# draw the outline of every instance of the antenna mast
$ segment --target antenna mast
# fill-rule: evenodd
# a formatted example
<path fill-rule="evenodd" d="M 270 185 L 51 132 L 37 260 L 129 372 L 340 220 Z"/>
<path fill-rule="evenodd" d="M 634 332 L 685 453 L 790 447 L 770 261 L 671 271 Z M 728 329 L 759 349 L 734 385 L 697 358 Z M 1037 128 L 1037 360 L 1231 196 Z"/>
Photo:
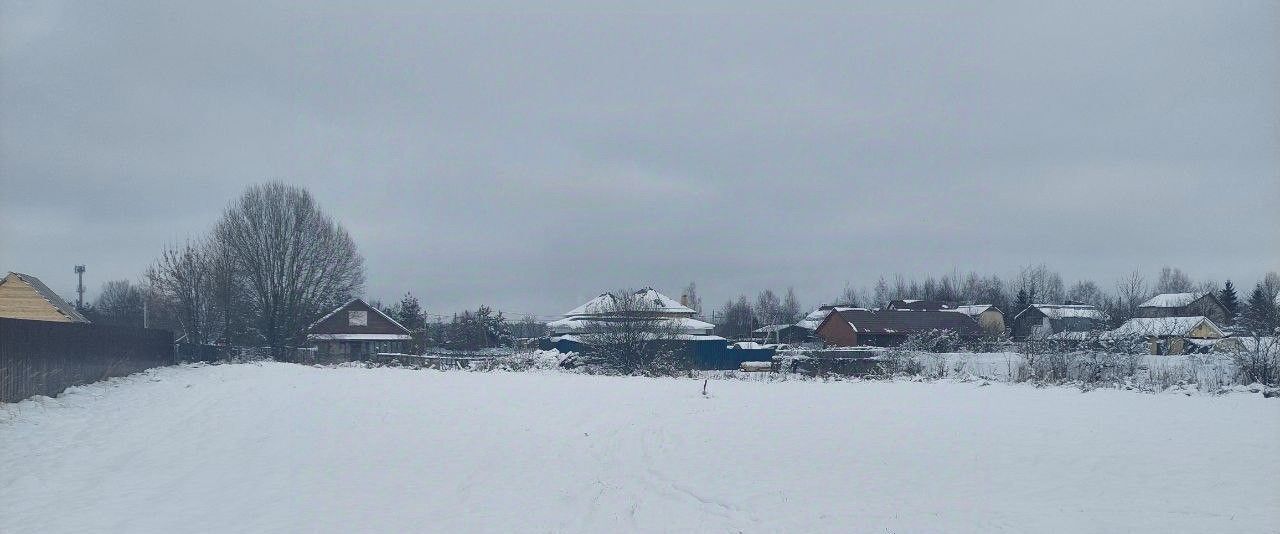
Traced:
<path fill-rule="evenodd" d="M 84 291 L 83 280 L 83 275 L 85 271 L 85 265 L 75 265 L 74 271 L 77 275 L 78 279 L 77 290 L 78 295 L 77 304 L 77 310 L 83 310 L 84 307 L 83 302 Z"/>

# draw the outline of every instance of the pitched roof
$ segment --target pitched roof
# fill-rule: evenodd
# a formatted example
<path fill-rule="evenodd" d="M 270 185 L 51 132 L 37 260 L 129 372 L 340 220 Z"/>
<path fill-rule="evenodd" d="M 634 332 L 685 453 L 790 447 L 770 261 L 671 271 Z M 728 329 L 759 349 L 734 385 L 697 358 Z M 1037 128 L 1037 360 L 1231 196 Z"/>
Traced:
<path fill-rule="evenodd" d="M 696 311 L 661 293 L 651 287 L 647 287 L 633 292 L 637 299 L 647 307 L 646 311 L 661 313 L 668 313 L 694 315 Z M 564 314 L 565 317 L 596 315 L 607 313 L 615 307 L 617 299 L 612 293 L 604 293 Z"/>
<path fill-rule="evenodd" d="M 48 302 L 60 313 L 64 315 L 74 322 L 82 322 L 86 323 L 90 322 L 87 318 L 80 313 L 74 306 L 68 303 L 48 287 L 38 278 L 31 275 L 15 272 L 9 272 L 4 279 L 0 279 L 0 284 L 4 283 L 11 277 L 16 277 L 30 286 L 43 298 Z"/>
<path fill-rule="evenodd" d="M 1015 317 L 1015 321 L 1023 314 L 1033 309 L 1038 311 L 1051 319 L 1074 318 L 1082 318 L 1096 320 L 1106 320 L 1107 316 L 1105 312 L 1091 305 L 1071 304 L 1031 304 L 1029 307 L 1020 312 Z"/>
<path fill-rule="evenodd" d="M 1182 293 L 1164 293 L 1156 295 L 1139 305 L 1139 307 L 1174 308 L 1186 306 L 1205 295 L 1205 293 L 1197 292 L 1186 292 Z"/>
<path fill-rule="evenodd" d="M 373 311 L 378 315 L 390 322 L 393 325 L 406 333 L 411 331 L 397 321 L 386 314 L 382 311 L 359 298 L 354 298 L 331 311 L 307 327 L 308 332 L 339 312 L 348 308 L 354 304 L 359 303 L 365 307 Z"/>
<path fill-rule="evenodd" d="M 1001 311 L 999 309 L 990 304 L 977 304 L 975 305 L 962 305 L 958 306 L 948 311 L 960 312 L 972 317 L 975 317 L 989 310 Z"/>
<path fill-rule="evenodd" d="M 844 306 L 824 305 L 806 315 L 804 319 L 796 323 L 796 326 L 812 331 L 818 328 L 832 310 L 843 310 L 864 309 Z"/>
<path fill-rule="evenodd" d="M 546 324 L 556 334 L 565 334 L 577 332 L 586 332 L 603 323 L 613 320 L 624 320 L 615 318 L 596 316 L 577 316 L 573 317 L 566 317 Z M 691 334 L 708 334 L 714 329 L 715 325 L 689 317 L 658 317 L 652 319 L 655 325 L 660 324 L 665 328 L 669 328 L 682 333 Z"/>
<path fill-rule="evenodd" d="M 975 320 L 966 315 L 949 311 L 911 311 L 889 310 L 840 309 L 835 312 L 859 333 L 881 334 L 896 333 L 908 333 L 931 330 L 953 330 L 962 335 L 980 335 L 985 333 Z"/>
<path fill-rule="evenodd" d="M 1127 321 L 1117 328 L 1111 331 L 1109 335 L 1114 336 L 1187 336 L 1201 325 L 1205 324 L 1220 337 L 1225 335 L 1219 327 L 1211 320 L 1203 316 L 1186 317 L 1133 318 Z"/>

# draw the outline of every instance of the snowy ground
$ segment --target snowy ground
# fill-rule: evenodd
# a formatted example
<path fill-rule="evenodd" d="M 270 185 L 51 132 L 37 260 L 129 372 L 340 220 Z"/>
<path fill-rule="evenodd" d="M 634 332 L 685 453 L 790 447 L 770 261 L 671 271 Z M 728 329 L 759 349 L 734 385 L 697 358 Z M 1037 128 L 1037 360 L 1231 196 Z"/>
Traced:
<path fill-rule="evenodd" d="M 540 531 L 1127 532 L 1276 532 L 1280 517 L 1280 401 L 1245 394 L 1191 396 L 974 383 L 712 381 L 707 399 L 693 380 L 598 377 L 555 373 L 479 373 L 247 364 L 172 368 L 74 389 L 61 397 L 0 406 L 0 532 L 415 531 Z"/>

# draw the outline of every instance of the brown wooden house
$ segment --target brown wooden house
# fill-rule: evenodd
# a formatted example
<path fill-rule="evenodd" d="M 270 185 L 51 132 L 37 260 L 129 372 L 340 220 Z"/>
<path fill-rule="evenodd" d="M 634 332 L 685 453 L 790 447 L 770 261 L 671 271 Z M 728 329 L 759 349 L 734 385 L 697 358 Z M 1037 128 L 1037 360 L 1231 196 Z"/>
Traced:
<path fill-rule="evenodd" d="M 0 282 L 0 317 L 22 319 L 61 322 L 77 322 L 86 323 L 91 322 L 73 306 L 60 297 L 36 277 L 22 273 L 10 272 Z"/>
<path fill-rule="evenodd" d="M 868 310 L 858 309 L 837 309 L 830 312 L 816 330 L 816 334 L 827 346 L 895 346 L 901 344 L 911 334 L 935 330 L 952 330 L 963 338 L 977 338 L 983 335 L 984 331 L 976 320 L 965 314 L 945 311 Z"/>
<path fill-rule="evenodd" d="M 307 341 L 316 347 L 318 356 L 330 359 L 360 359 L 379 353 L 403 353 L 408 347 L 412 335 L 408 329 L 378 309 L 357 298 L 339 307 L 312 324 L 307 331 Z"/>

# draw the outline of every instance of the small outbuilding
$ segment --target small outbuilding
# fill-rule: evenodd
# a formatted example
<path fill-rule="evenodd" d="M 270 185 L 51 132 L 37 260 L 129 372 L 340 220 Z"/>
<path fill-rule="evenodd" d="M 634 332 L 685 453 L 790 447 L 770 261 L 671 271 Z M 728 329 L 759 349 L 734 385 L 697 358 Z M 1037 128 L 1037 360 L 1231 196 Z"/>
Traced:
<path fill-rule="evenodd" d="M 1012 336 L 1017 339 L 1024 339 L 1032 337 L 1045 337 L 1065 331 L 1082 332 L 1101 330 L 1106 326 L 1107 314 L 1095 306 L 1082 304 L 1032 304 L 1013 317 Z"/>
<path fill-rule="evenodd" d="M 411 338 L 411 331 L 381 311 L 358 297 L 337 308 L 314 323 L 307 330 L 307 341 L 317 348 L 317 356 L 328 359 L 347 359 L 356 360 L 380 353 L 404 353 Z"/>

